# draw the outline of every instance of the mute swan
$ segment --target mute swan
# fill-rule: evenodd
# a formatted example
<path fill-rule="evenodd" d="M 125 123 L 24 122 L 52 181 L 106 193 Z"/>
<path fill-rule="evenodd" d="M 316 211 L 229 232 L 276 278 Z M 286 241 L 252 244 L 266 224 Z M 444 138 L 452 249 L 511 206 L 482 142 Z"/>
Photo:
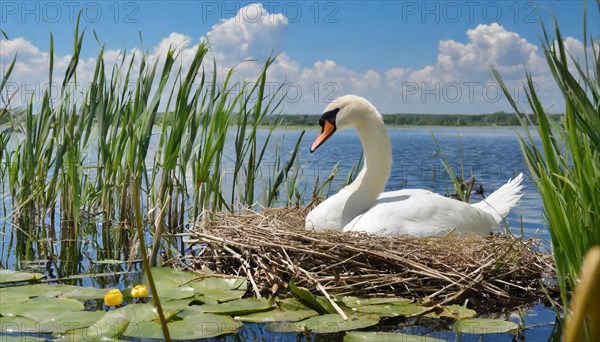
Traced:
<path fill-rule="evenodd" d="M 426 190 L 418 189 L 408 189 L 382 193 L 389 177 L 391 166 L 391 145 L 382 117 L 371 103 L 364 98 L 352 95 L 346 95 L 335 100 L 327 106 L 319 121 L 321 132 L 312 145 L 310 151 L 313 152 L 337 131 L 354 125 L 359 135 L 364 151 L 364 167 L 353 182 L 314 208 L 306 217 L 306 230 L 362 231 L 384 236 L 410 235 L 419 237 L 430 236 L 443 236 L 453 231 L 460 234 L 470 232 L 482 235 L 489 234 L 502 220 L 517 203 L 522 196 L 522 174 L 511 180 L 481 202 L 472 204 L 448 198 Z"/>

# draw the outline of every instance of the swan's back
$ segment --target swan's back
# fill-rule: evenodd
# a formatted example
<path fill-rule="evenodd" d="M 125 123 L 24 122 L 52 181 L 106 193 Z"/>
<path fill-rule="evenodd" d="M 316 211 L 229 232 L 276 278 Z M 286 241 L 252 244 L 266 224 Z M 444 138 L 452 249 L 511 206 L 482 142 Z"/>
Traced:
<path fill-rule="evenodd" d="M 344 227 L 344 231 L 363 231 L 379 235 L 390 236 L 408 235 L 417 237 L 432 236 L 444 236 L 451 232 L 462 233 L 470 232 L 482 235 L 488 234 L 498 223 L 493 216 L 467 203 L 441 196 L 429 191 L 420 189 L 414 190 L 408 189 L 383 193 L 372 208 L 363 214 L 356 217 Z"/>

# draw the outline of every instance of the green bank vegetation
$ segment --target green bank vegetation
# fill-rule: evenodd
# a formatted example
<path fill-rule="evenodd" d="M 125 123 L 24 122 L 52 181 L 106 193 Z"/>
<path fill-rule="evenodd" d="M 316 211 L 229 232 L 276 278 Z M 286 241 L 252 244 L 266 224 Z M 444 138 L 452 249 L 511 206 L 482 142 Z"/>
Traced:
<path fill-rule="evenodd" d="M 562 94 L 566 104 L 564 116 L 558 121 L 553 120 L 539 99 L 534 87 L 531 74 L 527 74 L 526 94 L 529 102 L 529 107 L 538 124 L 534 129 L 530 119 L 516 103 L 502 82 L 500 74 L 494 69 L 496 79 L 501 82 L 505 94 L 509 99 L 522 125 L 526 130 L 520 141 L 524 157 L 544 204 L 544 213 L 552 240 L 554 260 L 558 271 L 565 318 L 569 313 L 567 305 L 571 291 L 576 287 L 585 255 L 594 246 L 600 245 L 600 46 L 597 37 L 587 36 L 586 19 L 583 19 L 585 55 L 584 60 L 579 60 L 566 49 L 557 22 L 554 26 L 554 36 L 550 37 L 545 27 L 541 41 L 545 58 L 556 83 Z M 542 144 L 535 144 L 530 131 L 537 130 Z M 590 327 L 598 322 L 588 322 Z"/>
<path fill-rule="evenodd" d="M 514 113 L 496 112 L 498 113 L 486 114 L 465 115 L 459 114 L 383 114 L 384 121 L 387 125 L 394 126 L 520 126 L 520 121 Z M 320 115 L 296 115 L 289 114 L 281 116 L 281 127 L 292 126 L 302 127 L 305 126 L 316 126 Z M 553 114 L 549 116 L 554 120 L 558 120 L 561 116 L 560 114 Z M 537 120 L 535 116 L 530 116 L 531 121 L 537 125 Z"/>

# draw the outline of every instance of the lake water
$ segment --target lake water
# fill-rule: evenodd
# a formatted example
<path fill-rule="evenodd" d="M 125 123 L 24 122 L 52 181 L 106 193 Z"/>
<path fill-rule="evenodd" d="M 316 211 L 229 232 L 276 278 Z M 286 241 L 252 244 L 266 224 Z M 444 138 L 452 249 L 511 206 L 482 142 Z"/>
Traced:
<path fill-rule="evenodd" d="M 540 197 L 528 176 L 528 172 L 522 157 L 517 135 L 521 130 L 516 127 L 420 127 L 416 128 L 388 128 L 393 150 L 393 162 L 391 175 L 385 190 L 395 190 L 405 188 L 425 188 L 442 194 L 453 191 L 453 184 L 442 164 L 432 134 L 434 135 L 453 169 L 459 174 L 461 165 L 460 150 L 462 150 L 462 164 L 467 178 L 471 175 L 483 186 L 486 196 L 518 174 L 525 173 L 524 195 L 519 205 L 509 215 L 506 220 L 509 229 L 518 235 L 523 232 L 525 237 L 535 237 L 546 241 L 550 240 L 543 218 L 543 209 Z M 313 154 L 309 153 L 309 148 L 318 133 L 318 126 L 307 131 L 301 146 L 300 164 L 301 172 L 301 188 L 306 188 L 306 196 L 310 195 L 313 183 L 317 176 L 322 180 L 328 176 L 333 166 L 339 162 L 340 169 L 330 193 L 336 193 L 351 167 L 359 162 L 362 151 L 360 141 L 354 130 L 339 131 Z M 546 341 L 551 336 L 554 320 L 554 311 L 542 306 L 536 306 L 519 316 L 511 315 L 509 319 L 535 328 L 524 330 L 519 337 L 529 341 Z M 470 341 L 488 340 L 501 341 L 514 339 L 514 335 L 458 336 L 450 330 L 429 331 L 430 327 L 414 325 L 406 327 L 386 327 L 385 330 L 424 335 L 450 340 L 459 339 Z M 223 338 L 232 341 L 260 336 L 269 340 L 296 340 L 296 334 L 276 334 L 265 332 L 261 325 L 245 325 L 237 335 Z M 279 143 L 283 160 L 288 158 L 302 130 L 283 130 L 275 131 L 273 139 Z M 130 286 L 140 280 L 136 276 L 130 277 L 123 276 L 100 284 L 94 280 L 86 280 L 83 284 L 99 286 L 118 287 Z M 274 149 L 266 153 L 263 165 L 263 175 L 268 175 L 274 159 Z M 227 173 L 234 164 L 234 160 L 225 158 L 224 169 Z M 8 235 L 2 235 L 1 241 L 6 249 L 9 242 Z M 227 146 L 226 155 L 234 156 L 233 146 Z M 265 139 L 267 131 L 261 129 L 259 139 Z M 472 202 L 481 200 L 481 196 L 472 196 Z M 151 150 L 148 159 L 153 158 Z M 225 183 L 229 180 L 226 174 Z M 460 135 L 460 149 L 458 140 Z"/>

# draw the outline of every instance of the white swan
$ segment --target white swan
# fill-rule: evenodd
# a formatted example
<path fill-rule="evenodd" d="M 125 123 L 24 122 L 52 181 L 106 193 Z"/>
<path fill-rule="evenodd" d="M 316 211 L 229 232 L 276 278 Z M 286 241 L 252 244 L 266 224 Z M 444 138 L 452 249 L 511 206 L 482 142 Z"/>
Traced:
<path fill-rule="evenodd" d="M 389 177 L 391 166 L 391 144 L 381 116 L 373 105 L 364 98 L 352 95 L 347 95 L 339 98 L 327 106 L 319 121 L 322 130 L 310 149 L 312 153 L 339 129 L 354 126 L 359 134 L 364 152 L 364 167 L 353 182 L 314 208 L 306 217 L 306 229 L 313 230 L 362 231 L 384 236 L 408 235 L 421 237 L 428 236 L 443 236 L 453 231 L 457 233 L 466 233 L 470 232 L 482 235 L 489 234 L 502 220 L 517 203 L 522 196 L 522 174 L 501 187 L 482 202 L 471 204 L 448 198 L 426 190 L 410 189 L 382 193 Z"/>

